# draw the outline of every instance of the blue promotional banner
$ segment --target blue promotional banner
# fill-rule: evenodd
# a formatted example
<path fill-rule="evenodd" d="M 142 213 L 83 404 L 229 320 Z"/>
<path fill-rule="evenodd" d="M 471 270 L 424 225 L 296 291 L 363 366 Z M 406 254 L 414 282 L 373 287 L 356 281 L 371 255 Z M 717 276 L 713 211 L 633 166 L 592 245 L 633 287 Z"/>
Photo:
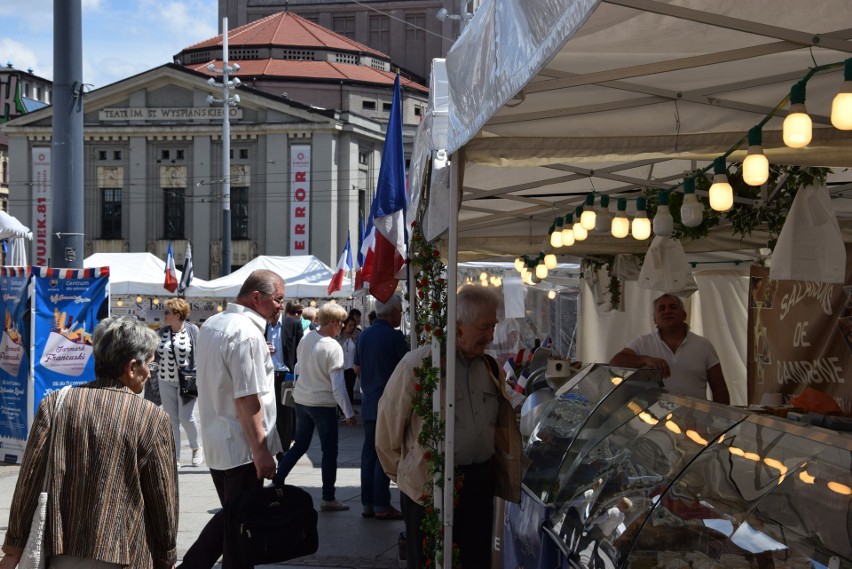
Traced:
<path fill-rule="evenodd" d="M 0 461 L 16 463 L 21 461 L 28 431 L 27 403 L 28 399 L 28 380 L 30 367 L 29 346 L 25 323 L 29 312 L 29 293 L 28 288 L 30 273 L 28 267 L 0 267 L 0 315 L 3 319 L 3 329 L 0 341 Z"/>
<path fill-rule="evenodd" d="M 77 385 L 95 379 L 92 341 L 92 333 L 100 320 L 108 316 L 109 305 L 108 298 L 109 271 L 107 267 L 92 269 L 60 269 L 33 267 L 33 307 L 32 330 L 33 396 L 29 420 L 31 422 L 39 403 L 44 396 L 67 385 Z"/>

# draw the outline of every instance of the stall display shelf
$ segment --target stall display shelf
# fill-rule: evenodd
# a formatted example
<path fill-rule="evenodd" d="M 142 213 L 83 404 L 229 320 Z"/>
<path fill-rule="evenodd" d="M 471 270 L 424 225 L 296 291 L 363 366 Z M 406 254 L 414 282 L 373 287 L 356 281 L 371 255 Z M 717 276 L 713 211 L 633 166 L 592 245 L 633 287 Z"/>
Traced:
<path fill-rule="evenodd" d="M 666 392 L 657 378 L 642 370 L 622 370 L 592 363 L 568 380 L 547 404 L 525 447 L 527 466 L 521 505 L 508 504 L 504 533 L 504 566 L 548 567 L 679 568 L 691 567 L 852 569 L 852 436 Z"/>

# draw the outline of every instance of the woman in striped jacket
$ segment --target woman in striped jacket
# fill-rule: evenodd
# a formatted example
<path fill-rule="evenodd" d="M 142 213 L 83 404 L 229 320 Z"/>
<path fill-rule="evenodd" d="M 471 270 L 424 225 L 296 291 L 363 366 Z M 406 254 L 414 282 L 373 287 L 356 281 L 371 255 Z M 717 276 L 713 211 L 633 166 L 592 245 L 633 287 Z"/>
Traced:
<path fill-rule="evenodd" d="M 12 503 L 0 569 L 16 568 L 30 531 L 30 527 L 49 462 L 52 472 L 46 486 L 49 499 L 45 545 L 50 569 L 76 567 L 117 568 L 170 568 L 175 564 L 178 506 L 174 441 L 168 415 L 159 407 L 139 396 L 154 367 L 153 358 L 159 340 L 156 333 L 131 317 L 111 317 L 101 322 L 95 330 L 93 340 L 96 380 L 70 389 L 59 411 L 54 411 L 59 390 L 42 399 L 30 432 Z M 52 446 L 50 442 L 51 429 L 55 429 Z"/>

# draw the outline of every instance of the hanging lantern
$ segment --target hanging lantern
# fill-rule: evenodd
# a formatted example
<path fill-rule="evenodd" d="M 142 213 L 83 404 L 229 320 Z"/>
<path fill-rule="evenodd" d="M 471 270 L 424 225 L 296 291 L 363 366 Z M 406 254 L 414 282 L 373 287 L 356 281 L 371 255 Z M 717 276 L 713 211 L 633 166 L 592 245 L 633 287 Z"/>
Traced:
<path fill-rule="evenodd" d="M 669 193 L 666 191 L 660 191 L 658 194 L 658 205 L 656 213 L 653 220 L 653 231 L 655 235 L 666 237 L 670 236 L 673 232 L 674 226 L 674 221 L 670 211 L 668 201 Z"/>
<path fill-rule="evenodd" d="M 748 152 L 742 164 L 743 179 L 749 186 L 760 186 L 768 181 L 769 175 L 769 164 L 768 160 L 764 154 L 762 146 L 762 130 L 760 126 L 755 126 L 750 129 L 748 133 Z"/>
<path fill-rule="evenodd" d="M 683 180 L 684 196 L 680 212 L 682 224 L 687 227 L 696 227 L 702 224 L 703 218 L 703 207 L 695 194 L 695 181 L 693 177 L 688 177 Z"/>
<path fill-rule="evenodd" d="M 585 205 L 580 218 L 580 222 L 583 228 L 589 231 L 594 230 L 596 223 L 596 213 L 594 209 L 594 194 L 591 193 L 586 195 Z"/>
<path fill-rule="evenodd" d="M 725 159 L 721 157 L 714 160 L 714 180 L 709 190 L 709 201 L 711 208 L 717 211 L 728 211 L 733 205 L 733 190 L 728 180 L 726 173 Z"/>
<path fill-rule="evenodd" d="M 788 147 L 795 148 L 802 148 L 806 146 L 810 143 L 812 136 L 812 121 L 808 115 L 804 104 L 806 96 L 806 85 L 802 82 L 798 82 L 792 87 L 790 97 L 790 110 L 783 123 L 783 141 Z"/>
<path fill-rule="evenodd" d="M 840 130 L 852 130 L 852 59 L 846 59 L 844 66 L 844 81 L 840 90 L 833 100 L 831 114 L 831 121 L 833 126 Z"/>
<path fill-rule="evenodd" d="M 582 241 L 586 239 L 588 235 L 588 230 L 582 225 L 581 220 L 581 216 L 583 211 L 582 207 L 578 206 L 575 211 L 575 218 L 576 220 L 572 227 L 573 232 L 575 241 Z"/>
<path fill-rule="evenodd" d="M 627 201 L 624 197 L 617 200 L 617 209 L 616 216 L 613 218 L 611 226 L 611 233 L 613 237 L 620 238 L 624 238 L 629 234 L 630 224 L 626 216 L 626 205 Z"/>
<path fill-rule="evenodd" d="M 637 212 L 631 224 L 631 233 L 635 240 L 645 240 L 649 238 L 651 233 L 651 223 L 646 214 L 646 198 L 642 197 L 637 199 Z"/>
<path fill-rule="evenodd" d="M 573 231 L 573 214 L 568 213 L 564 217 L 564 223 L 562 231 L 562 242 L 563 246 L 568 247 L 572 246 L 575 242 L 575 239 Z"/>

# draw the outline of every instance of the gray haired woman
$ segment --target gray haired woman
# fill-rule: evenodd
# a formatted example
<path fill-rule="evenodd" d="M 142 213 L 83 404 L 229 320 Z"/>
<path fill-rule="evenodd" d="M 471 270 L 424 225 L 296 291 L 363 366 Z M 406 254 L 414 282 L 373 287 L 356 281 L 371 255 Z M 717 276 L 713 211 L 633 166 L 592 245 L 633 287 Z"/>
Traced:
<path fill-rule="evenodd" d="M 50 394 L 40 402 L 28 439 L 11 507 L 0 569 L 10 569 L 17 566 L 29 535 L 31 522 L 49 463 L 51 474 L 46 486 L 49 497 L 45 541 L 49 568 L 99 567 L 170 568 L 175 564 L 178 506 L 174 441 L 168 415 L 156 405 L 139 396 L 155 365 L 152 360 L 159 341 L 156 333 L 140 322 L 130 317 L 111 317 L 101 322 L 93 333 L 93 346 L 96 379 L 70 389 L 60 409 L 55 412 L 58 390 Z M 52 428 L 55 432 L 52 445 L 50 439 Z"/>

